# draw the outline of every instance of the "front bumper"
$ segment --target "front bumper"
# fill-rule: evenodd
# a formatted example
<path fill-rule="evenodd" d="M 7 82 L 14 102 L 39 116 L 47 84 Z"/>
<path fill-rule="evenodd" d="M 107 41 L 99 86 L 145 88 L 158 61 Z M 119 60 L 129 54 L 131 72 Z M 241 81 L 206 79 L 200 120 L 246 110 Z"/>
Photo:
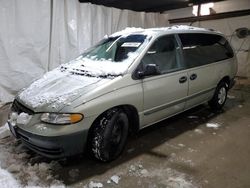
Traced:
<path fill-rule="evenodd" d="M 37 153 L 46 157 L 55 159 L 56 158 L 62 158 L 71 156 L 83 153 L 87 140 L 88 131 L 86 130 L 71 134 L 51 137 L 45 136 L 36 135 L 28 132 L 22 129 L 17 126 L 15 126 L 15 127 L 11 129 L 12 134 L 17 138 L 21 140 L 23 144 L 29 148 Z"/>

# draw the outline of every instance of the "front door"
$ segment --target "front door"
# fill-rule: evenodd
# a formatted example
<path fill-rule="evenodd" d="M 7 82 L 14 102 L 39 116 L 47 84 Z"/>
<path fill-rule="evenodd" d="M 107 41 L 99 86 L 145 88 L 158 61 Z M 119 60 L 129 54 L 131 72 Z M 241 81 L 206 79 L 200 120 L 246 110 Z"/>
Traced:
<path fill-rule="evenodd" d="M 143 67 L 145 67 L 149 64 L 155 64 L 159 69 L 159 75 L 149 76 L 144 78 L 142 82 L 144 94 L 144 117 L 143 126 L 146 125 L 151 124 L 182 111 L 183 111 L 185 104 L 185 100 L 187 96 L 188 88 L 188 75 L 180 59 L 180 49 L 177 43 L 174 35 L 167 35 L 157 39 L 150 48 L 142 60 Z"/>

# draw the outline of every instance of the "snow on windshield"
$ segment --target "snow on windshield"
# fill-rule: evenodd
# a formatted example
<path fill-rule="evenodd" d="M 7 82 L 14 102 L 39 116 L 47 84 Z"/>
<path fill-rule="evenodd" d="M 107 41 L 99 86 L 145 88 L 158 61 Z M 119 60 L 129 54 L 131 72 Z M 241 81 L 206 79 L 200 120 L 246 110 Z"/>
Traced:
<path fill-rule="evenodd" d="M 111 61 L 107 60 L 99 60 L 99 61 L 87 58 L 82 57 L 82 56 L 71 62 L 67 64 L 64 64 L 61 68 L 61 70 L 64 70 L 73 74 L 84 75 L 95 77 L 110 78 L 112 78 L 116 76 L 123 75 L 127 70 L 134 58 L 136 58 L 138 54 L 135 53 L 131 54 L 133 53 L 127 55 L 130 57 L 125 61 L 121 63 L 115 63 Z"/>
<path fill-rule="evenodd" d="M 62 65 L 61 69 L 70 72 L 74 74 L 85 75 L 97 77 L 112 77 L 122 75 L 126 72 L 128 68 L 133 62 L 148 43 L 152 37 L 150 35 L 142 34 L 129 34 L 125 35 L 124 32 L 119 32 L 124 35 L 117 36 L 118 33 L 110 36 L 111 37 L 106 38 L 96 45 L 88 50 L 76 59 L 66 64 Z"/>

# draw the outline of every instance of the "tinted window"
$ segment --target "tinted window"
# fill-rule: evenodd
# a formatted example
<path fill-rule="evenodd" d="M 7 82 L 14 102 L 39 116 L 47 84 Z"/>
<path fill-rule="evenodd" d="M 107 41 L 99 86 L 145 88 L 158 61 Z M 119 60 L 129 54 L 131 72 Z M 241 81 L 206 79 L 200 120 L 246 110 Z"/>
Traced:
<path fill-rule="evenodd" d="M 181 69 L 179 58 L 179 49 L 176 41 L 174 36 L 173 35 L 169 35 L 169 36 L 160 37 L 160 38 L 156 40 L 147 52 L 143 59 L 142 60 L 143 65 L 145 66 L 148 64 L 155 64 L 160 67 L 159 68 L 160 72 L 163 73 L 172 72 Z"/>
<path fill-rule="evenodd" d="M 233 57 L 233 52 L 227 40 L 221 36 L 217 35 L 209 34 L 198 34 L 193 33 L 189 34 L 179 34 L 179 36 L 183 46 L 183 51 L 185 63 L 186 63 L 187 67 L 194 67 L 203 65 L 219 61 Z"/>

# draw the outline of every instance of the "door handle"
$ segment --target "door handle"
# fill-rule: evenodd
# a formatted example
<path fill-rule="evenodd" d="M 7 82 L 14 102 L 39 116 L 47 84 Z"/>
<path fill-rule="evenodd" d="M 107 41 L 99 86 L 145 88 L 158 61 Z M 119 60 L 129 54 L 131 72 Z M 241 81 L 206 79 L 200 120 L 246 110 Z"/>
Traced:
<path fill-rule="evenodd" d="M 190 80 L 195 80 L 197 78 L 197 74 L 193 74 L 190 76 Z"/>
<path fill-rule="evenodd" d="M 179 79 L 179 83 L 185 83 L 187 81 L 187 77 L 185 76 L 184 76 Z"/>

